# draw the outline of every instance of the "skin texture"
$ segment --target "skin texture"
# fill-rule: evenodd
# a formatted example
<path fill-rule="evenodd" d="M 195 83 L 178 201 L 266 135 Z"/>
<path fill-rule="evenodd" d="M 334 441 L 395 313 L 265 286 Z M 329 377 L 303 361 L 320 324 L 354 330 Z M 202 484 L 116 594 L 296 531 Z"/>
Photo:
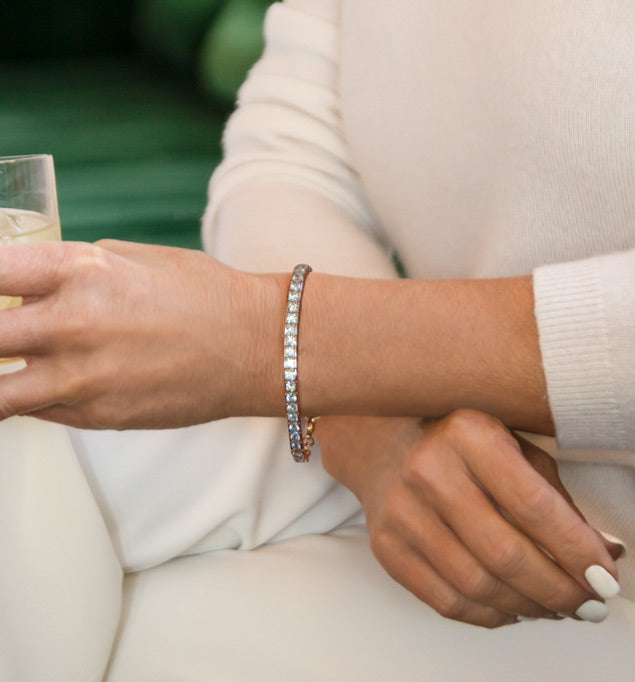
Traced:
<path fill-rule="evenodd" d="M 300 400 L 306 414 L 426 415 L 425 423 L 420 418 L 372 419 L 323 419 L 318 432 L 328 470 L 356 493 L 366 509 L 375 553 L 391 575 L 445 616 L 492 627 L 514 621 L 516 614 L 534 617 L 573 612 L 592 594 L 582 574 L 589 565 L 598 563 L 617 576 L 615 564 L 597 534 L 573 511 L 565 498 L 529 465 L 503 423 L 476 410 L 486 411 L 512 426 L 549 433 L 553 430 L 537 342 L 530 278 L 466 281 L 373 281 L 310 274 L 305 293 L 300 327 Z M 79 427 L 116 429 L 176 427 L 239 415 L 281 416 L 284 412 L 281 361 L 285 300 L 290 275 L 253 275 L 228 268 L 201 252 L 111 241 L 95 244 L 54 243 L 0 248 L 0 293 L 25 297 L 22 307 L 0 312 L 0 357 L 23 356 L 28 368 L 0 378 L 0 418 L 25 413 Z"/>
<path fill-rule="evenodd" d="M 200 252 L 111 241 L 96 245 L 60 243 L 2 249 L 0 289 L 25 295 L 24 305 L 0 316 L 0 356 L 22 355 L 29 363 L 25 370 L 0 378 L 0 417 L 29 413 L 42 418 L 86 428 L 165 428 L 203 422 L 250 410 L 250 393 L 238 388 L 265 385 L 257 359 L 262 341 L 258 314 L 269 301 L 259 279 L 225 267 Z"/>
<path fill-rule="evenodd" d="M 290 275 L 253 275 L 228 268 L 200 252 L 106 240 L 97 244 L 57 243 L 11 247 L 0 251 L 0 292 L 26 297 L 22 308 L 3 311 L 0 317 L 0 357 L 23 356 L 28 369 L 0 380 L 0 417 L 27 413 L 81 427 L 122 429 L 175 427 L 240 415 L 278 416 L 284 414 L 281 363 L 285 299 Z M 301 366 L 300 399 L 306 413 L 442 416 L 462 406 L 493 413 L 511 426 L 548 433 L 553 430 L 535 328 L 530 278 L 463 281 L 376 281 L 310 274 L 302 309 L 299 353 Z"/>
<path fill-rule="evenodd" d="M 388 574 L 444 616 L 489 628 L 516 622 L 516 616 L 555 618 L 557 613 L 572 615 L 588 599 L 599 599 L 583 576 L 588 565 L 599 564 L 617 578 L 615 558 L 620 551 L 587 525 L 558 478 L 556 463 L 544 452 L 524 441 L 518 442 L 499 420 L 472 410 L 458 410 L 442 420 L 390 419 L 360 417 L 320 419 L 317 430 L 325 469 L 355 493 L 365 510 L 373 552 Z"/>

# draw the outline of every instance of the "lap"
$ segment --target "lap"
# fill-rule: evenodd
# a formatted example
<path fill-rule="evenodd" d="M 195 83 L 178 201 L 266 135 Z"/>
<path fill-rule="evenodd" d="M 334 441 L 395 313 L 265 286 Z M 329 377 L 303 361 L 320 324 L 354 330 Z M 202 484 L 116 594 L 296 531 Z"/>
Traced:
<path fill-rule="evenodd" d="M 299 465 L 291 459 L 285 421 L 280 419 L 243 418 L 226 420 L 180 429 L 153 431 L 89 431 L 68 429 L 77 456 L 105 519 L 122 565 L 128 571 L 139 570 L 187 553 L 231 548 L 250 549 L 265 543 L 309 533 L 323 533 L 361 516 L 361 508 L 356 498 L 327 474 L 321 466 L 318 447 L 309 464 Z"/>
<path fill-rule="evenodd" d="M 370 554 L 366 529 L 352 526 L 326 535 L 299 537 L 249 552 L 226 550 L 181 559 L 126 577 L 123 624 L 107 682 L 202 681 L 224 679 L 240 682 L 298 679 L 308 682 L 332 680 L 411 682 L 415 680 L 470 682 L 509 679 L 524 681 L 630 679 L 635 665 L 635 604 L 621 597 L 611 601 L 611 616 L 600 626 L 572 621 L 520 623 L 494 632 L 442 619 L 386 576 Z"/>

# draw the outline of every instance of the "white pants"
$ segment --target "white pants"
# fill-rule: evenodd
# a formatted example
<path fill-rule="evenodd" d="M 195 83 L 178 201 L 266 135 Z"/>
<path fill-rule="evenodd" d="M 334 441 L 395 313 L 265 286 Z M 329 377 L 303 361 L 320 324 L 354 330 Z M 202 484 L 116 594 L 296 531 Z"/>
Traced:
<path fill-rule="evenodd" d="M 373 560 L 364 527 L 354 525 L 318 535 L 341 524 L 350 524 L 359 508 L 353 497 L 331 482 L 316 463 L 305 468 L 292 463 L 276 420 L 229 421 L 175 432 L 81 433 L 28 419 L 0 423 L 0 680 L 14 682 L 165 682 L 319 680 L 364 681 L 459 680 L 631 680 L 635 669 L 635 603 L 619 598 L 611 602 L 611 617 L 600 626 L 570 621 L 524 623 L 492 632 L 442 619 L 391 580 Z M 122 580 L 121 561 L 134 571 Z M 230 548 L 255 546 L 270 543 L 248 552 Z"/>

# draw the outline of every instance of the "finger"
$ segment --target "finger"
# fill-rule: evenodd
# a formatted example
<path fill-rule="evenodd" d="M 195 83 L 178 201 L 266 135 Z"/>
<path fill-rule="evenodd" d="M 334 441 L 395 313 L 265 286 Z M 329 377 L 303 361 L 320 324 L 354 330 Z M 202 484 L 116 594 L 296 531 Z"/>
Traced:
<path fill-rule="evenodd" d="M 14 245 L 0 249 L 0 294 L 10 296 L 39 296 L 50 292 L 56 287 L 59 280 L 60 267 L 64 257 L 63 250 L 70 247 L 59 242 L 43 242 L 36 244 Z"/>
<path fill-rule="evenodd" d="M 515 615 L 498 611 L 494 608 L 477 603 L 462 595 L 454 588 L 416 552 L 407 545 L 399 542 L 391 534 L 382 534 L 371 535 L 372 550 L 379 561 L 390 576 L 408 590 L 444 617 L 466 623 L 490 628 L 494 628 L 514 623 L 518 620 Z"/>
<path fill-rule="evenodd" d="M 511 435 L 502 433 L 493 442 L 487 443 L 483 440 L 477 445 L 488 447 L 489 460 L 486 464 L 477 453 L 469 459 L 470 470 L 477 479 L 491 481 L 488 490 L 497 503 L 508 512 L 520 528 L 554 558 L 555 562 L 574 578 L 583 589 L 602 598 L 615 595 L 601 587 L 599 593 L 596 579 L 589 582 L 589 568 L 595 566 L 602 568 L 610 577 L 617 578 L 617 568 L 602 539 L 558 491 L 526 462 L 518 445 Z"/>
<path fill-rule="evenodd" d="M 499 611 L 531 618 L 552 618 L 555 614 L 519 592 L 495 576 L 467 549 L 465 545 L 447 525 L 437 515 L 422 507 L 419 500 L 405 500 L 403 495 L 399 512 L 391 514 L 390 519 L 395 535 L 401 538 L 442 576 L 456 590 L 474 602 L 494 608 Z"/>
<path fill-rule="evenodd" d="M 51 367 L 51 363 L 39 358 L 32 358 L 26 357 L 27 366 L 20 371 L 0 377 L 0 421 L 12 416 L 30 414 L 38 410 L 46 409 L 63 402 L 62 381 L 59 373 Z"/>
<path fill-rule="evenodd" d="M 524 534 L 520 532 L 503 518 L 479 484 L 473 481 L 463 459 L 457 455 L 452 456 L 451 450 L 442 457 L 425 457 L 424 466 L 420 466 L 411 474 L 411 482 L 436 510 L 438 514 L 453 530 L 469 551 L 491 574 L 517 591 L 552 612 L 574 613 L 578 607 L 589 599 L 588 593 L 559 567 Z M 523 466 L 532 469 L 523 459 Z"/>
<path fill-rule="evenodd" d="M 523 455 L 533 468 L 555 488 L 582 519 L 586 521 L 586 518 L 573 499 L 564 485 L 560 477 L 556 460 L 547 452 L 518 433 L 514 432 L 514 437 L 520 445 Z M 618 539 L 596 530 L 611 557 L 615 561 L 623 557 L 626 553 L 626 545 Z"/>
<path fill-rule="evenodd" d="M 551 612 L 574 614 L 581 605 L 587 602 L 591 596 L 577 582 L 557 565 L 526 536 L 506 521 L 478 487 L 465 487 L 456 491 L 462 501 L 452 509 L 446 508 L 445 513 L 449 524 L 469 549 L 493 575 Z M 479 519 L 478 532 L 474 532 L 474 524 L 466 519 L 465 512 L 470 510 Z"/>
<path fill-rule="evenodd" d="M 0 311 L 0 357 L 9 357 L 41 354 L 50 344 L 51 328 L 49 322 L 49 308 L 43 304 L 43 299 L 38 299 L 27 301 L 23 306 Z"/>
<path fill-rule="evenodd" d="M 578 507 L 561 480 L 558 469 L 557 462 L 546 451 L 532 443 L 517 433 L 512 433 L 514 437 L 519 444 L 524 457 L 539 474 L 553 486 L 569 505 L 582 519 L 586 521 L 585 517 Z"/>

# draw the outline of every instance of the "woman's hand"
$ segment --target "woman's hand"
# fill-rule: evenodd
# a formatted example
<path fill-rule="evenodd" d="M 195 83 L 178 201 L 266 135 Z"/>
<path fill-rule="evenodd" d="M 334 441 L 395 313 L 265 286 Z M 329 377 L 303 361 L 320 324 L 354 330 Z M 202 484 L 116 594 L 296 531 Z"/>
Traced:
<path fill-rule="evenodd" d="M 0 378 L 0 418 L 27 413 L 46 419 L 86 428 L 153 428 L 176 427 L 232 415 L 259 414 L 271 408 L 262 395 L 271 386 L 271 402 L 278 401 L 283 412 L 279 359 L 285 294 L 269 279 L 226 268 L 202 252 L 105 240 L 95 245 L 79 243 L 51 243 L 0 248 L 0 293 L 25 297 L 22 307 L 0 312 L 0 357 L 23 356 L 27 361 L 26 369 Z"/>
<path fill-rule="evenodd" d="M 498 420 L 477 411 L 460 410 L 441 420 L 425 423 L 414 419 L 323 418 L 316 429 L 326 470 L 357 494 L 365 510 L 374 553 L 390 576 L 446 617 L 491 628 L 515 622 L 518 616 L 529 618 L 555 618 L 559 613 L 599 621 L 607 612 L 587 579 L 589 566 L 601 566 L 594 573 L 617 575 L 616 567 L 605 542 L 569 503 L 552 460 L 538 449 L 527 449 L 532 461 L 553 485 L 529 464 L 513 436 Z"/>

